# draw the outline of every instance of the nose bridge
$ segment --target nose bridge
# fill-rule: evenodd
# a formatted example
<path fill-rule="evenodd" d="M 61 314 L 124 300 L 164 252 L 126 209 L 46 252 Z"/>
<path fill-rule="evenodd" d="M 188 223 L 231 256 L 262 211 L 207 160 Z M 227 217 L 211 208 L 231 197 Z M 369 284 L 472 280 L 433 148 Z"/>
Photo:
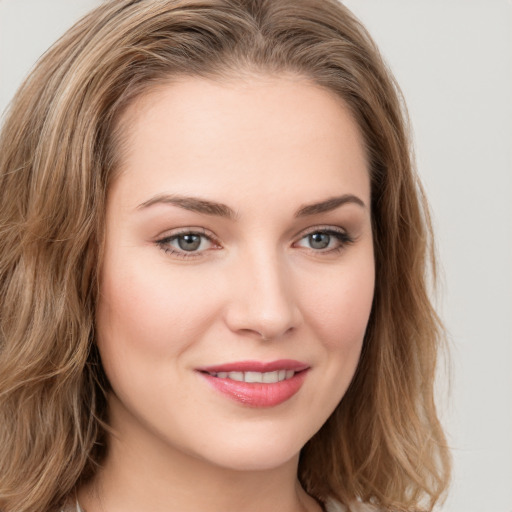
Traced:
<path fill-rule="evenodd" d="M 284 256 L 276 251 L 261 246 L 244 257 L 238 269 L 235 286 L 237 291 L 233 297 L 228 315 L 230 326 L 233 330 L 256 333 L 265 339 L 272 339 L 278 337 L 297 327 L 300 322 L 300 315 L 291 275 Z"/>

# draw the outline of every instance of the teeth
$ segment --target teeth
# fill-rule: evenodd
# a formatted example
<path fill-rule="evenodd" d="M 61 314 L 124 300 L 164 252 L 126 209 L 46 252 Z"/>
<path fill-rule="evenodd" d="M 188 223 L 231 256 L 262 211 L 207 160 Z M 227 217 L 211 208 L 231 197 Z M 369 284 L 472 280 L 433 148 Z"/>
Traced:
<path fill-rule="evenodd" d="M 245 372 L 245 382 L 250 382 L 248 383 L 257 382 L 262 382 L 263 376 L 263 374 L 259 372 Z"/>
<path fill-rule="evenodd" d="M 244 373 L 242 372 L 229 372 L 228 374 L 228 378 L 232 380 L 239 381 L 244 381 Z"/>
<path fill-rule="evenodd" d="M 279 374 L 278 370 L 273 372 L 267 372 L 262 374 L 262 382 L 267 383 L 274 383 L 278 382 L 279 378 Z"/>
<path fill-rule="evenodd" d="M 250 372 L 252 371 L 244 372 L 210 372 L 209 374 L 218 378 L 227 378 L 231 380 L 250 383 L 276 383 L 293 377 L 295 373 L 293 370 L 277 370 L 279 371 L 267 372 Z"/>

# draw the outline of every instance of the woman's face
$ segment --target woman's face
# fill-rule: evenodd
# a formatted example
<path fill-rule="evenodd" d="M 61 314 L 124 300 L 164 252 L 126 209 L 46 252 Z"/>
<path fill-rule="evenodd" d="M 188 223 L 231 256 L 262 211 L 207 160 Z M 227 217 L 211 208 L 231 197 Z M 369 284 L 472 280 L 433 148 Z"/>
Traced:
<path fill-rule="evenodd" d="M 130 107 L 121 120 L 125 138 L 120 175 L 111 187 L 107 204 L 106 241 L 97 318 L 98 342 L 103 364 L 113 390 L 110 397 L 111 422 L 122 443 L 163 457 L 173 453 L 230 469 L 270 469 L 295 460 L 301 448 L 325 422 L 344 395 L 358 363 L 374 292 L 374 259 L 372 243 L 369 176 L 362 142 L 357 126 L 338 97 L 298 77 L 254 77 L 249 81 L 237 80 L 218 82 L 189 78 L 158 88 Z"/>

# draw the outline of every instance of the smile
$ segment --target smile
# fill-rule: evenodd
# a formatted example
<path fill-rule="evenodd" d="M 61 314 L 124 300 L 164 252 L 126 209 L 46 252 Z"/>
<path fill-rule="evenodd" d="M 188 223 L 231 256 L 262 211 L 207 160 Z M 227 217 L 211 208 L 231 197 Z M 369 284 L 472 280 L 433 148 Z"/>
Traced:
<path fill-rule="evenodd" d="M 268 363 L 253 361 L 238 362 L 196 369 L 199 373 L 215 390 L 228 398 L 246 406 L 257 407 L 272 407 L 284 403 L 294 396 L 301 388 L 310 367 L 307 364 L 291 360 L 281 360 Z"/>
<path fill-rule="evenodd" d="M 231 372 L 208 372 L 211 376 L 223 379 L 228 379 L 241 382 L 252 383 L 277 383 L 292 378 L 296 372 L 292 370 L 282 370 L 267 372 L 253 372 L 255 371 L 239 372 L 235 371 Z"/>

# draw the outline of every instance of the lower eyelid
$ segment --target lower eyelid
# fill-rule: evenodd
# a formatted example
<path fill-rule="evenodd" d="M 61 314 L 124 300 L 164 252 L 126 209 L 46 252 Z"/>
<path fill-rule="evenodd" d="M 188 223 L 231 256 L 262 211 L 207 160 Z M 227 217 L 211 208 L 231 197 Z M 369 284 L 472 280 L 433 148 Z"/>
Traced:
<path fill-rule="evenodd" d="M 187 228 L 158 238 L 154 243 L 164 252 L 181 258 L 190 258 L 199 257 L 212 248 L 218 248 L 221 246 L 214 237 L 200 228 Z M 209 246 L 203 249 L 194 251 L 187 251 L 178 247 L 175 247 L 170 243 L 185 235 L 196 235 L 201 237 L 203 241 L 207 241 Z"/>
<path fill-rule="evenodd" d="M 338 230 L 331 228 L 317 228 L 302 235 L 294 244 L 295 245 L 299 243 L 308 237 L 316 233 L 320 233 L 328 235 L 336 240 L 338 246 L 329 248 L 317 249 L 310 247 L 304 247 L 304 248 L 319 254 L 325 253 L 325 254 L 337 251 L 342 250 L 348 245 L 355 241 L 349 234 L 344 231 Z"/>
<path fill-rule="evenodd" d="M 190 258 L 199 257 L 210 250 L 221 248 L 220 243 L 211 235 L 198 228 L 193 229 L 185 229 L 176 233 L 171 233 L 166 236 L 160 238 L 154 242 L 164 253 L 172 254 L 178 257 L 185 258 Z M 308 248 L 312 251 L 318 253 L 326 253 L 343 249 L 347 245 L 352 243 L 356 240 L 345 231 L 335 229 L 331 227 L 319 227 L 302 234 L 293 245 L 297 244 L 311 235 L 318 233 L 326 234 L 336 239 L 338 243 L 337 247 L 323 249 Z M 196 251 L 188 251 L 170 245 L 170 242 L 175 240 L 181 236 L 188 235 L 197 235 L 208 241 L 210 247 Z"/>

